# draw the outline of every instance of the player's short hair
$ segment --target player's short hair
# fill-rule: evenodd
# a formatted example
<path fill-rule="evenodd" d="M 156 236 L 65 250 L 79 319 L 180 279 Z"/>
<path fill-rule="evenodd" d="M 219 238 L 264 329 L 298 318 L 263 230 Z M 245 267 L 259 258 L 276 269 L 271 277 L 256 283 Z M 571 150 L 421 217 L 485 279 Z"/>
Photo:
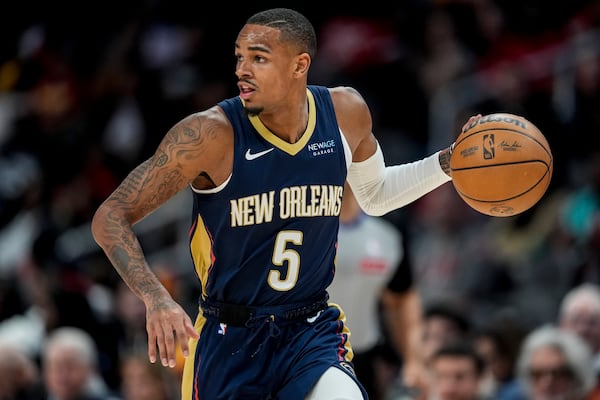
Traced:
<path fill-rule="evenodd" d="M 272 27 L 278 29 L 281 33 L 280 37 L 282 42 L 292 43 L 300 48 L 302 52 L 308 53 L 312 59 L 315 57 L 317 48 L 316 34 L 313 26 L 309 20 L 302 14 L 294 10 L 286 8 L 273 8 L 253 14 L 245 23 Z"/>

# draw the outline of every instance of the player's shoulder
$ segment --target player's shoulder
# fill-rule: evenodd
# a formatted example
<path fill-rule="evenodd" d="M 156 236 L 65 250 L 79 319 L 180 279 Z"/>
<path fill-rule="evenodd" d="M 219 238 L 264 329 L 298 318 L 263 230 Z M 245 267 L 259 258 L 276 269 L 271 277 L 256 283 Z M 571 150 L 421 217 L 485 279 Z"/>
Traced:
<path fill-rule="evenodd" d="M 199 132 L 204 132 L 217 133 L 220 131 L 231 131 L 231 124 L 228 118 L 220 106 L 214 106 L 207 109 L 190 114 L 181 119 L 177 124 L 181 129 Z"/>
<path fill-rule="evenodd" d="M 341 125 L 360 126 L 364 123 L 370 123 L 370 111 L 366 102 L 358 90 L 350 86 L 337 86 L 329 89 L 336 114 Z"/>
<path fill-rule="evenodd" d="M 355 88 L 348 86 L 337 86 L 329 89 L 332 99 L 333 105 L 338 123 L 340 128 L 349 142 L 351 149 L 355 149 L 359 142 L 365 138 L 365 135 L 370 135 L 372 128 L 372 120 L 370 110 L 361 94 Z"/>
<path fill-rule="evenodd" d="M 349 86 L 337 86 L 329 88 L 329 89 L 334 105 L 337 109 L 353 109 L 359 107 L 366 107 L 366 103 L 363 97 L 358 90 L 353 87 Z"/>

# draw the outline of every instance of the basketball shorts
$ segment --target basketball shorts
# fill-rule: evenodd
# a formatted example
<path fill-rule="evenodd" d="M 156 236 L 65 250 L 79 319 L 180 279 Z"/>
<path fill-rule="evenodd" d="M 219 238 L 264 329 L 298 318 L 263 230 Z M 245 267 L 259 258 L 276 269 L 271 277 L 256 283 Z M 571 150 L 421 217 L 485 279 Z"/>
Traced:
<path fill-rule="evenodd" d="M 195 324 L 201 333 L 199 340 L 191 342 L 192 355 L 186 359 L 182 384 L 182 399 L 187 400 L 267 400 L 303 400 L 324 372 L 332 366 L 339 368 L 355 380 L 366 398 L 366 393 L 356 378 L 351 361 L 353 356 L 349 339 L 349 329 L 344 325 L 345 317 L 340 307 L 332 303 L 326 304 L 324 308 L 307 316 L 291 318 L 281 317 L 272 309 L 241 324 L 228 324 L 218 317 L 200 314 Z"/>

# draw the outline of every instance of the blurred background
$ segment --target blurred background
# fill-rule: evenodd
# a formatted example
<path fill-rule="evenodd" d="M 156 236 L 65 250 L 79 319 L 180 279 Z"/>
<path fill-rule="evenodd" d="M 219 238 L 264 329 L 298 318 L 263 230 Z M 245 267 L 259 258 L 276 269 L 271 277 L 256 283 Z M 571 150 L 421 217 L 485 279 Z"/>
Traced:
<path fill-rule="evenodd" d="M 424 300 L 452 299 L 475 325 L 494 313 L 512 313 L 530 329 L 556 320 L 560 301 L 570 289 L 584 282 L 600 283 L 600 1 L 486 0 L 405 0 L 389 4 L 329 5 L 323 8 L 303 2 L 285 4 L 304 13 L 317 28 L 319 50 L 311 71 L 310 84 L 353 85 L 364 95 L 374 116 L 374 129 L 389 165 L 415 160 L 451 144 L 467 117 L 476 113 L 507 112 L 522 115 L 539 127 L 550 143 L 554 158 L 554 175 L 548 191 L 538 204 L 521 215 L 504 218 L 487 217 L 468 208 L 448 184 L 406 207 L 384 216 L 408 233 L 415 278 Z M 19 0 L 3 11 L 0 44 L 0 343 L 19 347 L 39 363 L 42 342 L 48 333 L 61 326 L 76 326 L 93 336 L 99 355 L 98 370 L 110 389 L 120 391 L 124 355 L 146 352 L 144 308 L 125 288 L 90 234 L 90 220 L 97 207 L 134 166 L 150 156 L 165 132 L 182 117 L 236 94 L 234 41 L 245 20 L 256 11 L 281 4 L 260 1 L 238 6 L 179 0 L 155 0 L 84 2 L 64 1 L 44 2 Z M 187 232 L 191 221 L 190 195 L 186 191 L 135 227 L 152 266 L 179 301 L 195 316 L 199 289 L 189 255 Z"/>

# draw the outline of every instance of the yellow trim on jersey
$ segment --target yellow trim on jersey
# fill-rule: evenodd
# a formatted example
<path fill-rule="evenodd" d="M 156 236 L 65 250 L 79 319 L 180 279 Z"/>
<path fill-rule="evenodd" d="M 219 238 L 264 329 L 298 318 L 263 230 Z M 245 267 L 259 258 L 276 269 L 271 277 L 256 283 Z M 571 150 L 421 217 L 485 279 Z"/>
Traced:
<path fill-rule="evenodd" d="M 206 284 L 208 277 L 208 273 L 212 263 L 211 257 L 212 253 L 211 239 L 208 232 L 205 227 L 202 217 L 199 214 L 197 218 L 197 223 L 190 242 L 190 249 L 195 269 L 203 285 Z M 203 295 L 206 295 L 204 285 L 202 291 Z"/>
<path fill-rule="evenodd" d="M 308 110 L 308 121 L 306 129 L 298 142 L 292 144 L 285 141 L 273 133 L 266 127 L 264 125 L 258 116 L 254 115 L 248 117 L 252 125 L 263 138 L 273 145 L 291 155 L 295 155 L 306 145 L 313 133 L 316 125 L 316 109 L 314 97 L 311 91 L 307 88 Z"/>
<path fill-rule="evenodd" d="M 197 344 L 199 339 L 191 339 L 188 341 L 189 351 L 189 356 L 185 358 L 181 381 L 181 387 L 182 399 L 192 399 L 195 365 L 195 356 Z M 203 317 L 201 309 L 200 309 L 194 325 L 196 331 L 201 332 L 206 319 Z"/>
<path fill-rule="evenodd" d="M 350 361 L 354 358 L 354 354 L 350 339 L 351 335 L 351 332 L 346 323 L 346 316 L 341 306 L 336 303 L 328 302 L 328 306 L 337 308 L 341 315 L 337 318 L 343 322 L 343 328 L 342 333 L 346 335 L 347 339 L 345 343 L 344 342 L 344 347 L 347 352 L 345 356 L 345 361 Z"/>

